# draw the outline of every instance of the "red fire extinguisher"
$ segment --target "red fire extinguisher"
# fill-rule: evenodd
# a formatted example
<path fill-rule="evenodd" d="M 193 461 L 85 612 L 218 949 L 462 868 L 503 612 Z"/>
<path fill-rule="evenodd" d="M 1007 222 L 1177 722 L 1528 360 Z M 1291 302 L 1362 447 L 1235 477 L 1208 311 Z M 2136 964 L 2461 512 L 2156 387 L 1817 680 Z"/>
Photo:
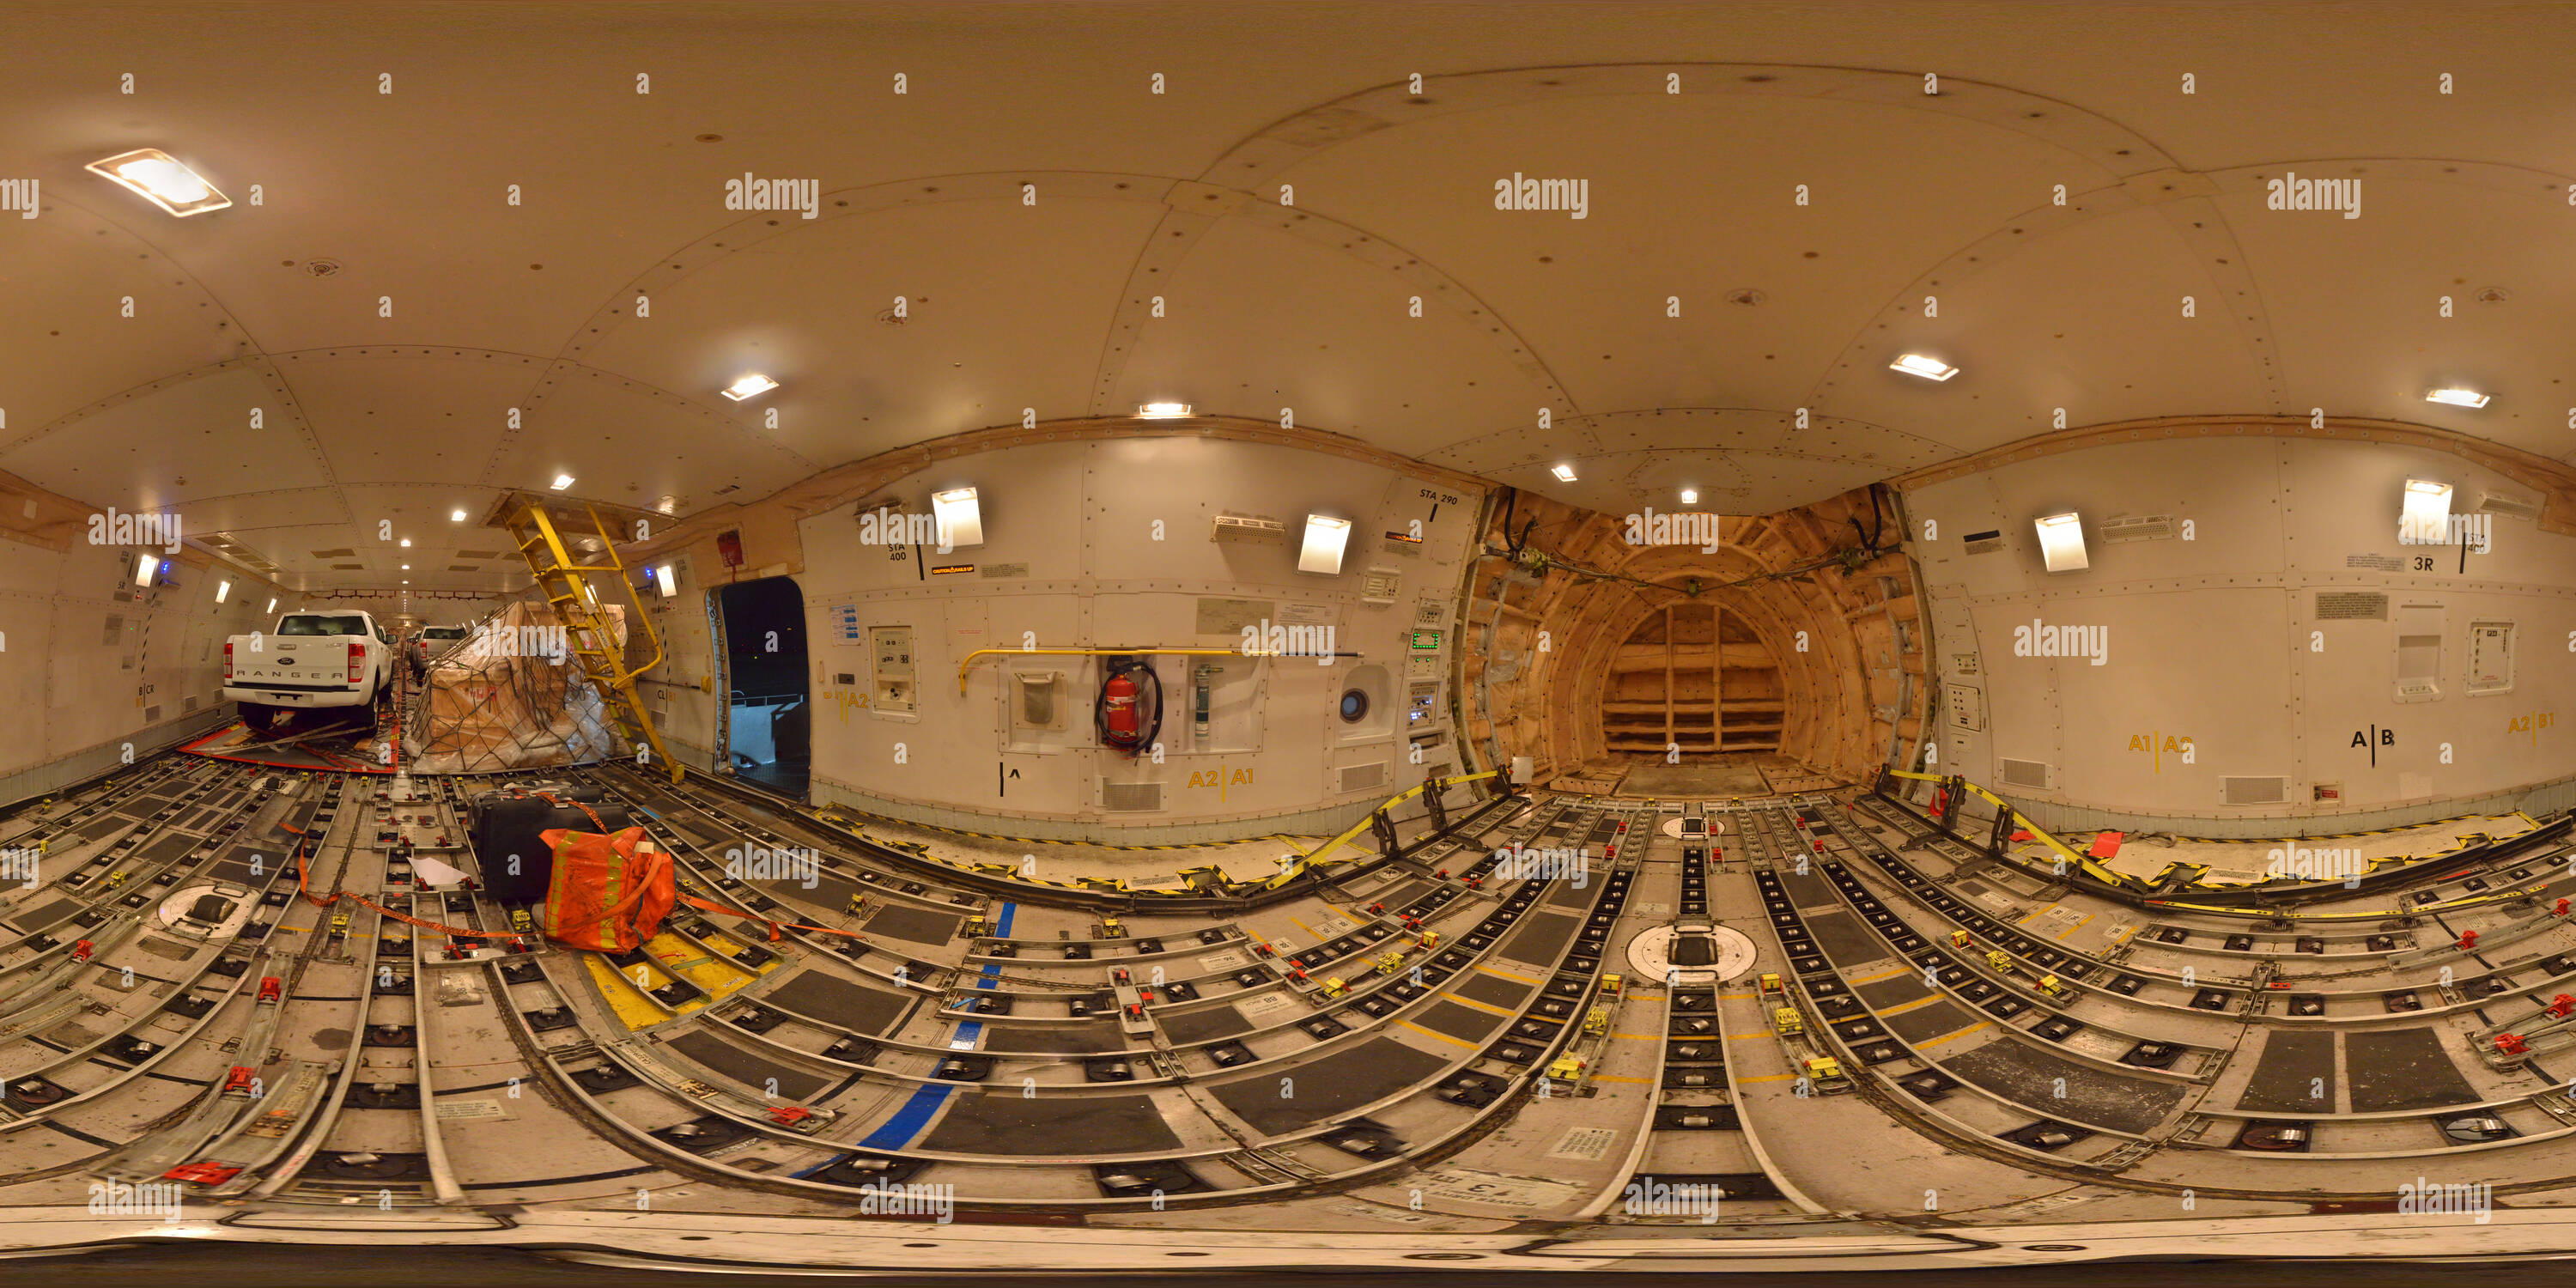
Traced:
<path fill-rule="evenodd" d="M 1150 664 L 1143 658 L 1112 658 L 1106 665 L 1107 677 L 1101 688 L 1096 709 L 1096 725 L 1101 744 L 1135 756 L 1151 743 L 1158 731 L 1161 717 L 1159 688 Z"/>
<path fill-rule="evenodd" d="M 1102 689 L 1104 741 L 1120 748 L 1132 750 L 1137 746 L 1140 731 L 1137 708 L 1137 686 L 1121 671 L 1112 675 Z"/>

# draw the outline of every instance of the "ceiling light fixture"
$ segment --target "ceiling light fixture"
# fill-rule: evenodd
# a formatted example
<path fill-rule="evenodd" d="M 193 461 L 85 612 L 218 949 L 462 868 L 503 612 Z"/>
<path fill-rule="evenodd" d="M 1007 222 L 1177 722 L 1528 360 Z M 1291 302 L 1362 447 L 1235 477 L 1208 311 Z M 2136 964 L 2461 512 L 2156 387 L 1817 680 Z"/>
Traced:
<path fill-rule="evenodd" d="M 402 538 L 399 542 L 400 548 L 408 548 L 412 546 L 412 541 L 408 538 Z"/>
<path fill-rule="evenodd" d="M 139 149 L 88 164 L 85 168 L 137 193 L 172 215 L 183 218 L 229 207 L 232 203 L 194 171 L 159 149 Z"/>
<path fill-rule="evenodd" d="M 464 522 L 467 517 L 467 511 L 461 508 L 458 508 L 451 511 L 450 518 L 452 522 Z"/>
<path fill-rule="evenodd" d="M 978 493 L 972 486 L 933 493 L 932 499 L 935 524 L 935 538 L 942 552 L 983 544 Z"/>
<path fill-rule="evenodd" d="M 553 481 L 551 490 L 562 491 L 572 486 L 575 481 L 574 477 L 568 474 L 558 474 Z"/>
<path fill-rule="evenodd" d="M 1934 358 L 1919 354 L 1909 353 L 1900 356 L 1890 364 L 1890 369 L 1938 382 L 1946 381 L 1958 374 L 1959 369 Z"/>
<path fill-rule="evenodd" d="M 1156 419 L 1185 418 L 1192 415 L 1192 408 L 1190 404 L 1178 402 L 1150 402 L 1140 405 L 1137 415 L 1141 418 Z"/>
<path fill-rule="evenodd" d="M 274 613 L 277 601 L 276 597 L 272 597 L 268 602 L 266 612 Z"/>
<path fill-rule="evenodd" d="M 676 576 L 673 564 L 664 563 L 653 568 L 653 579 L 664 599 L 677 596 Z"/>
<path fill-rule="evenodd" d="M 2410 478 L 2404 487 L 2400 537 L 2401 544 L 2447 544 L 2450 506 L 2454 488 L 2450 484 Z"/>
<path fill-rule="evenodd" d="M 1680 501 L 1685 504 L 1695 504 L 1699 498 L 1696 489 L 1685 488 L 1680 491 Z"/>
<path fill-rule="evenodd" d="M 727 398 L 739 402 L 764 394 L 779 387 L 779 383 L 764 374 L 754 372 L 745 374 L 722 391 Z"/>
<path fill-rule="evenodd" d="M 2036 527 L 2042 550 L 2046 571 L 2052 573 L 2087 569 L 2089 564 L 2078 514 L 2070 512 L 2036 519 Z"/>
<path fill-rule="evenodd" d="M 1351 520 L 1310 513 L 1306 518 L 1304 537 L 1297 568 L 1298 572 L 1337 575 L 1340 571 L 1351 527 Z"/>
<path fill-rule="evenodd" d="M 147 553 L 139 557 L 135 577 L 135 583 L 138 588 L 147 588 L 152 585 L 159 565 L 159 559 L 155 556 Z"/>
<path fill-rule="evenodd" d="M 1551 472 L 1559 481 L 1569 483 L 1576 481 L 1576 475 L 1571 465 L 1561 463 L 1553 466 Z"/>
<path fill-rule="evenodd" d="M 2427 401 L 2449 405 L 2472 408 L 2482 408 L 2489 404 L 2490 395 L 2463 388 L 2441 388 L 2428 391 L 2425 396 Z"/>
<path fill-rule="evenodd" d="M 218 592 L 216 596 L 216 601 L 219 605 L 227 600 L 231 584 L 229 580 L 219 582 Z"/>

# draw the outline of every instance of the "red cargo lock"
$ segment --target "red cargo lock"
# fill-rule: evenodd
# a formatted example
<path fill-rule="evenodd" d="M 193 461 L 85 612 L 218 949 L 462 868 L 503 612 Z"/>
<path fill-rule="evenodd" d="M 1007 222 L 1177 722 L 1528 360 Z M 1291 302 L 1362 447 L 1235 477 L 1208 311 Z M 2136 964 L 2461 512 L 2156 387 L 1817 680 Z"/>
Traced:
<path fill-rule="evenodd" d="M 2519 1035 L 2507 1033 L 2498 1035 L 2495 1039 L 2495 1049 L 2501 1054 L 2523 1054 L 2528 1052 L 2527 1042 Z"/>
<path fill-rule="evenodd" d="M 219 1185 L 240 1173 L 243 1168 L 209 1161 L 182 1165 L 165 1172 L 161 1179 L 190 1182 L 210 1186 Z"/>
<path fill-rule="evenodd" d="M 255 1068 L 247 1066 L 232 1066 L 222 1089 L 223 1093 L 240 1092 L 248 1093 L 255 1076 Z"/>
<path fill-rule="evenodd" d="M 805 1107 L 789 1105 L 771 1107 L 768 1112 L 773 1122 L 781 1126 L 793 1126 L 812 1117 L 812 1111 Z"/>
<path fill-rule="evenodd" d="M 77 942 L 71 955 L 73 960 L 77 962 L 85 962 L 90 960 L 94 952 L 94 944 L 89 940 L 84 939 Z"/>
<path fill-rule="evenodd" d="M 2474 930 L 2464 930 L 2457 945 L 2463 951 L 2473 950 L 2478 940 L 2478 932 Z"/>
<path fill-rule="evenodd" d="M 2552 1017 L 2565 1018 L 2576 1011 L 2576 996 L 2564 993 L 2555 996 L 2551 1005 L 2544 1012 Z"/>
<path fill-rule="evenodd" d="M 268 976 L 261 979 L 257 998 L 257 1002 L 278 1002 L 282 1000 L 282 981 L 280 977 Z"/>

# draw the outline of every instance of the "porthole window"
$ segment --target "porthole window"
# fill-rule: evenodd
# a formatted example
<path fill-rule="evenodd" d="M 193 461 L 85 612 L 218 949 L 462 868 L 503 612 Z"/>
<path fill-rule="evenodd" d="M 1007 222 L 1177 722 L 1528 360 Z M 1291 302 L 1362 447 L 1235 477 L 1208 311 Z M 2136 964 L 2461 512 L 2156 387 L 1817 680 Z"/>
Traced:
<path fill-rule="evenodd" d="M 1339 700 L 1339 717 L 1346 724 L 1357 724 L 1366 717 L 1370 708 L 1369 695 L 1362 689 L 1356 687 L 1345 690 Z"/>

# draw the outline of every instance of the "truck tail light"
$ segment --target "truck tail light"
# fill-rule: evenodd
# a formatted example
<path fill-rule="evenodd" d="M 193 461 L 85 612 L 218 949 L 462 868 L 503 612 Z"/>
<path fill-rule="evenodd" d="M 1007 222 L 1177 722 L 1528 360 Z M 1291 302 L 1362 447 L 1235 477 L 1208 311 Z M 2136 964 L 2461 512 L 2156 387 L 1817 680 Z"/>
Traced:
<path fill-rule="evenodd" d="M 354 684 L 361 682 L 365 661 L 365 648 L 363 644 L 353 642 L 348 645 L 348 657 L 347 682 Z"/>
<path fill-rule="evenodd" d="M 234 645 L 228 641 L 224 647 L 225 680 L 228 684 L 234 680 Z"/>

